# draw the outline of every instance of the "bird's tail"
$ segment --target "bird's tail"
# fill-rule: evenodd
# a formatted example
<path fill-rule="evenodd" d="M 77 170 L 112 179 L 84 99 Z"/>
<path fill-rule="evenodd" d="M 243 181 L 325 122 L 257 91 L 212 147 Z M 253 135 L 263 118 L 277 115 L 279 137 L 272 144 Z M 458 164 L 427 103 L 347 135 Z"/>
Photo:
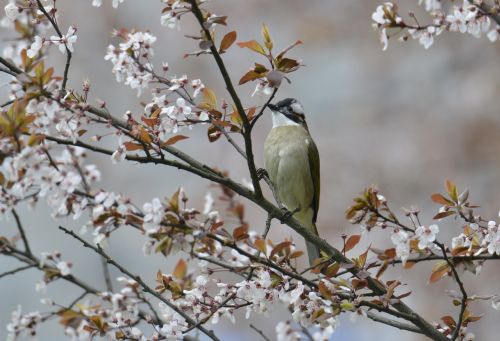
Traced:
<path fill-rule="evenodd" d="M 310 242 L 306 241 L 306 246 L 308 254 L 309 262 L 310 266 L 314 266 L 313 265 L 314 260 L 320 257 L 320 251 L 318 247 L 314 244 Z"/>
<path fill-rule="evenodd" d="M 319 236 L 315 223 L 313 221 L 312 210 L 309 210 L 305 212 L 298 212 L 295 216 L 301 223 L 302 225 L 315 234 Z M 309 261 L 310 266 L 312 266 L 315 259 L 320 258 L 320 249 L 314 244 L 306 240 L 306 245 Z"/>

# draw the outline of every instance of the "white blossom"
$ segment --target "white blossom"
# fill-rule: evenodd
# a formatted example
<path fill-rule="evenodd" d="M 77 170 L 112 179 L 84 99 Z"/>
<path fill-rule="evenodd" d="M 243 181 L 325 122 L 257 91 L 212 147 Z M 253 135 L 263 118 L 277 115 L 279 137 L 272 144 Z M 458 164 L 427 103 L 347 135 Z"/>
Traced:
<path fill-rule="evenodd" d="M 113 164 L 116 164 L 125 160 L 126 156 L 126 149 L 124 145 L 120 145 L 115 152 L 111 155 L 111 159 Z"/>
<path fill-rule="evenodd" d="M 401 259 L 401 260 L 405 265 L 407 259 L 408 259 L 410 252 L 410 243 L 409 245 L 410 239 L 408 233 L 402 230 L 396 230 L 391 236 L 391 240 L 396 247 L 396 253 L 397 257 Z"/>
<path fill-rule="evenodd" d="M 76 29 L 75 27 L 71 26 L 68 29 L 67 34 L 62 36 L 62 37 L 55 36 L 51 36 L 50 39 L 55 45 L 57 45 L 61 53 L 65 54 L 67 48 L 70 52 L 74 52 L 73 45 L 77 40 Z"/>
<path fill-rule="evenodd" d="M 71 273 L 70 268 L 71 265 L 68 262 L 64 261 L 58 261 L 56 265 L 59 270 L 61 275 L 64 276 L 66 276 L 70 274 Z"/>
<path fill-rule="evenodd" d="M 43 39 L 39 36 L 35 36 L 34 39 L 33 43 L 31 44 L 29 49 L 27 51 L 27 56 L 30 58 L 34 58 L 38 53 L 42 47 L 43 43 Z"/>
<path fill-rule="evenodd" d="M 279 341 L 297 341 L 301 340 L 301 336 L 299 332 L 292 329 L 289 321 L 282 321 L 277 324 L 275 328 L 276 334 L 276 340 Z"/>
<path fill-rule="evenodd" d="M 487 34 L 488 39 L 492 42 L 496 42 L 498 40 L 500 33 L 500 27 L 498 24 L 496 27 Z M 499 213 L 500 215 L 500 212 Z"/>
<path fill-rule="evenodd" d="M 130 32 L 123 38 L 126 40 L 117 47 L 110 45 L 104 60 L 109 60 L 113 65 L 112 72 L 115 74 L 116 82 L 124 82 L 125 84 L 138 91 L 138 96 L 141 94 L 143 89 L 148 87 L 149 82 L 153 79 L 152 74 L 153 66 L 149 61 L 148 57 L 154 54 L 152 47 L 157 38 L 148 32 Z M 139 66 L 138 62 L 141 58 L 141 63 Z"/>
<path fill-rule="evenodd" d="M 164 208 L 161 202 L 158 198 L 154 198 L 151 203 L 145 203 L 143 206 L 143 210 L 145 214 L 143 221 L 143 226 L 148 233 L 152 233 L 156 232 L 162 221 L 164 217 L 165 211 L 164 213 Z"/>
<path fill-rule="evenodd" d="M 424 249 L 431 246 L 436 239 L 436 235 L 439 231 L 439 227 L 434 224 L 427 227 L 425 226 L 420 226 L 416 229 L 415 233 L 418 238 L 419 242 L 418 245 L 419 249 Z"/>
<path fill-rule="evenodd" d="M 5 13 L 7 18 L 12 21 L 16 20 L 20 13 L 19 8 L 15 3 L 11 2 L 4 7 Z"/>
<path fill-rule="evenodd" d="M 500 296 L 496 296 L 492 299 L 491 304 L 493 309 L 500 311 Z"/>

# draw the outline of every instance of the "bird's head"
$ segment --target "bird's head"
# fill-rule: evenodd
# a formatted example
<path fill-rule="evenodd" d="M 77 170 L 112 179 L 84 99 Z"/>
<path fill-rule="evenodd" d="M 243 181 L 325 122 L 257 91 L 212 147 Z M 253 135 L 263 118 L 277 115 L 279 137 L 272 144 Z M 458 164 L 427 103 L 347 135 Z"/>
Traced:
<path fill-rule="evenodd" d="M 275 114 L 282 115 L 299 125 L 300 125 L 307 129 L 307 125 L 306 123 L 304 110 L 302 104 L 297 100 L 293 98 L 286 98 L 274 104 L 269 104 L 268 106 Z"/>

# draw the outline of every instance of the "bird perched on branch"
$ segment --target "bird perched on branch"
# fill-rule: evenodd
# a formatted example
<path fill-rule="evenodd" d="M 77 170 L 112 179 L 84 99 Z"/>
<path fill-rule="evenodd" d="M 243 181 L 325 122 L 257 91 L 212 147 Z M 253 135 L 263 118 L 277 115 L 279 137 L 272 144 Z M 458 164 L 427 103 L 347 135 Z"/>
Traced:
<path fill-rule="evenodd" d="M 318 150 L 309 132 L 302 104 L 293 98 L 287 98 L 275 104 L 269 104 L 272 114 L 273 126 L 266 139 L 264 148 L 265 168 L 274 187 L 278 199 L 295 218 L 306 228 L 317 235 L 316 221 L 319 206 L 320 190 L 320 162 Z M 310 265 L 320 255 L 318 247 L 306 240 L 307 249 Z"/>

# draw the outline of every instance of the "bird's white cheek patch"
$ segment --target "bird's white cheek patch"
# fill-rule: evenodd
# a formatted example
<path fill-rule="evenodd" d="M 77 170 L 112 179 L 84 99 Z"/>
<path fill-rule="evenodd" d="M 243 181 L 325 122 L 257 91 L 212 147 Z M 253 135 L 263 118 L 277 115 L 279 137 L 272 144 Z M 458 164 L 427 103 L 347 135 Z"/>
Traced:
<path fill-rule="evenodd" d="M 295 104 L 294 102 L 291 106 L 294 112 L 299 114 L 303 114 L 304 112 L 302 105 L 300 103 L 296 102 Z"/>
<path fill-rule="evenodd" d="M 310 140 L 309 139 L 305 139 L 305 144 L 309 146 L 310 144 Z"/>

